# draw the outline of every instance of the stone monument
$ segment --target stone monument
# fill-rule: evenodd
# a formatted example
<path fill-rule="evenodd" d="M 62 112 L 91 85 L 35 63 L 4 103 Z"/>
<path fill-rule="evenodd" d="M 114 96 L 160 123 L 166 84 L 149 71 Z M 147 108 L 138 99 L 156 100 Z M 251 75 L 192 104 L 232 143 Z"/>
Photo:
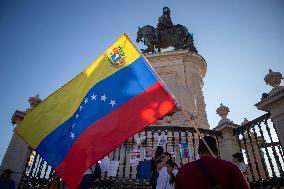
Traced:
<path fill-rule="evenodd" d="M 187 28 L 181 24 L 173 25 L 171 18 L 171 11 L 169 7 L 164 7 L 162 16 L 159 17 L 158 21 L 157 28 L 147 25 L 139 29 L 137 33 L 137 38 L 136 42 L 138 43 L 143 41 L 147 48 L 141 50 L 145 55 L 146 58 L 162 80 L 177 99 L 181 106 L 182 110 L 194 116 L 195 123 L 199 128 L 209 129 L 209 126 L 205 109 L 205 103 L 202 89 L 203 85 L 203 79 L 205 76 L 207 69 L 206 61 L 199 55 L 193 43 L 193 39 Z M 187 126 L 191 126 L 190 125 L 185 116 L 180 112 L 176 112 L 172 115 L 164 118 L 155 123 L 155 125 Z M 168 48 L 168 47 L 174 47 L 174 51 L 171 51 L 160 53 L 160 48 Z"/>
<path fill-rule="evenodd" d="M 15 133 L 13 133 L 13 135 L 5 154 L 0 167 L 0 170 L 10 169 L 12 172 L 11 177 L 15 182 L 17 187 L 19 183 L 23 173 L 27 161 L 31 152 L 30 148 L 28 146 L 23 140 L 21 137 L 20 137 Z M 41 100 L 38 95 L 35 96 L 28 99 L 30 106 L 29 108 L 24 111 L 22 111 L 16 110 L 11 119 L 12 124 L 14 125 L 18 125 L 24 118 L 25 114 L 32 110 L 35 107 L 41 102 Z"/>
<path fill-rule="evenodd" d="M 143 41 L 147 48 L 142 50 L 147 60 L 179 102 L 183 111 L 184 111 L 194 118 L 194 123 L 200 128 L 209 129 L 202 87 L 203 87 L 203 79 L 205 76 L 207 70 L 207 66 L 206 62 L 202 56 L 198 54 L 193 42 L 192 34 L 190 34 L 185 26 L 178 24 L 176 25 L 172 24 L 170 16 L 170 9 L 166 6 L 163 10 L 163 15 L 159 18 L 159 22 L 156 29 L 153 27 L 148 25 L 140 28 L 137 34 L 137 42 Z M 29 155 L 30 156 L 31 152 L 28 147 L 17 134 L 14 134 L 4 158 L 1 167 L 1 169 L 9 168 L 19 173 L 16 182 L 19 182 Z M 153 124 L 153 126 L 169 126 L 192 127 L 191 123 L 189 123 L 186 116 L 179 110 L 174 112 Z M 41 102 L 40 98 L 37 96 L 29 98 L 30 108 L 23 112 L 19 111 L 16 111 L 12 119 L 12 124 L 18 124 L 23 119 L 25 115 Z M 119 148 L 119 152 L 124 152 L 121 158 L 128 161 L 129 153 L 126 145 Z M 175 50 L 161 53 L 160 48 L 174 47 Z M 138 136 L 134 136 L 137 145 L 143 142 L 143 137 Z M 127 169 L 122 173 L 121 168 L 118 176 L 123 176 L 128 174 L 129 170 Z M 193 135 L 193 139 L 189 143 L 192 149 L 192 142 L 197 141 L 197 136 Z M 136 175 L 136 168 L 132 174 Z M 179 148 L 177 143 L 173 148 L 175 147 Z M 173 138 L 177 137 L 174 133 Z M 151 137 L 157 137 L 156 135 Z"/>
<path fill-rule="evenodd" d="M 164 81 L 166 85 L 169 89 L 174 95 L 180 104 L 183 110 L 189 113 L 194 113 L 195 117 L 195 121 L 198 127 L 206 129 L 209 129 L 203 93 L 202 89 L 203 85 L 203 79 L 206 73 L 207 69 L 207 65 L 204 59 L 199 55 L 193 52 L 189 52 L 188 50 L 181 50 L 177 51 L 173 51 L 161 53 L 151 54 L 146 54 L 145 56 L 160 78 Z M 162 120 L 158 121 L 157 124 L 166 125 L 164 124 L 175 126 L 191 126 L 188 122 L 186 117 L 180 112 L 175 112 L 170 118 L 166 117 Z"/>
<path fill-rule="evenodd" d="M 198 53 L 194 45 L 193 40 L 192 34 L 188 31 L 187 27 L 180 24 L 174 25 L 172 22 L 170 15 L 171 11 L 168 7 L 164 7 L 162 16 L 160 16 L 158 20 L 157 29 L 149 25 L 143 26 L 142 28 L 138 27 L 136 43 L 142 42 L 148 47 L 145 49 L 141 49 L 142 53 L 146 53 L 150 52 L 155 53 L 156 51 L 160 52 L 162 48 L 174 47 L 174 50 L 187 49 L 191 52 Z"/>

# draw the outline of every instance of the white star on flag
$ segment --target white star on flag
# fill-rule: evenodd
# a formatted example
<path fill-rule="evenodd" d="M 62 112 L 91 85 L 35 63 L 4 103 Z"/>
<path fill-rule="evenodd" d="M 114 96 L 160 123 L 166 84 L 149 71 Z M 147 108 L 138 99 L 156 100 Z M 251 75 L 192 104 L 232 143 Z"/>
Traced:
<path fill-rule="evenodd" d="M 70 137 L 73 139 L 75 136 L 73 132 L 71 132 Z"/>
<path fill-rule="evenodd" d="M 101 95 L 101 100 L 104 101 L 106 101 L 107 97 L 106 98 L 105 93 L 102 97 Z"/>
<path fill-rule="evenodd" d="M 76 120 L 79 116 L 78 113 L 77 115 L 76 113 Z"/>
<path fill-rule="evenodd" d="M 112 102 L 108 103 L 112 105 L 112 108 L 115 104 L 116 106 L 116 104 L 115 100 L 111 100 L 111 101 Z"/>
<path fill-rule="evenodd" d="M 75 122 L 72 126 L 72 128 L 74 128 L 76 124 Z"/>
<path fill-rule="evenodd" d="M 88 102 L 88 98 L 85 98 L 84 103 L 86 104 Z"/>
<path fill-rule="evenodd" d="M 82 110 L 83 106 L 81 104 L 80 107 L 80 112 Z"/>
<path fill-rule="evenodd" d="M 91 97 L 91 100 L 96 100 L 97 95 L 93 94 Z"/>

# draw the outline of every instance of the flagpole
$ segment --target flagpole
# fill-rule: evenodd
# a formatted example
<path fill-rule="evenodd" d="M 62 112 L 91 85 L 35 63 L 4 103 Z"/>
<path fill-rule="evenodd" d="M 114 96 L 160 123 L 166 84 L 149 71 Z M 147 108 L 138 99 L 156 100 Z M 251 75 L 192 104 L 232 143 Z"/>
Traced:
<path fill-rule="evenodd" d="M 211 155 L 215 158 L 216 158 L 216 157 L 209 146 L 208 146 L 207 142 L 206 142 L 201 134 L 197 128 L 195 122 L 194 123 L 192 119 L 182 108 L 181 110 L 184 115 L 185 115 L 189 122 L 190 122 L 197 133 L 198 135 L 201 139 L 207 148 Z"/>
<path fill-rule="evenodd" d="M 173 100 L 174 101 L 175 101 L 177 108 L 180 108 L 183 114 L 187 117 L 188 121 L 192 124 L 193 128 L 194 128 L 201 139 L 209 151 L 211 155 L 215 158 L 217 158 L 216 157 L 204 139 L 201 135 L 201 134 L 197 128 L 191 117 L 183 110 L 181 106 L 178 102 L 175 97 L 171 92 L 167 86 L 154 70 L 152 66 L 139 50 L 137 48 L 130 39 L 128 35 L 125 32 L 124 35 L 128 38 L 130 42 L 133 46 L 138 52 L 145 61 L 152 72 L 157 78 L 163 86 L 166 91 L 167 89 L 167 91 L 170 95 Z"/>

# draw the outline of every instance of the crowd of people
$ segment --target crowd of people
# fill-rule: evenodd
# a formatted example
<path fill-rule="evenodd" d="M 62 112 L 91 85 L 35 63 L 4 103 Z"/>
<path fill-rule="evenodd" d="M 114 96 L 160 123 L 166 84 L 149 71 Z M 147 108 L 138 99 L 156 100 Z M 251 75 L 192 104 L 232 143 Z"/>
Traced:
<path fill-rule="evenodd" d="M 203 138 L 211 150 L 210 152 L 204 142 L 200 140 L 198 149 L 199 159 L 181 166 L 177 165 L 169 152 L 165 152 L 163 146 L 158 146 L 153 158 L 152 159 L 152 164 L 151 185 L 153 189 L 186 189 L 191 188 L 214 189 L 245 189 L 249 188 L 248 184 L 245 178 L 247 175 L 247 167 L 244 161 L 244 159 L 241 153 L 235 153 L 232 157 L 232 162 L 223 160 L 218 157 L 218 152 L 217 143 L 214 137 L 206 136 Z M 80 186 L 79 189 L 88 189 L 92 187 L 94 179 L 100 178 L 101 172 L 99 168 L 99 164 L 98 163 L 86 171 Z M 12 172 L 9 168 L 3 171 L 0 180 L 0 189 L 15 189 L 15 182 L 10 177 Z M 55 173 L 50 182 L 45 187 L 45 189 L 65 189 L 64 185 L 60 178 Z"/>
<path fill-rule="evenodd" d="M 158 146 L 154 157 L 153 158 L 153 171 L 151 180 L 151 184 L 153 189 L 186 189 L 191 188 L 214 189 L 245 189 L 249 188 L 248 184 L 245 179 L 247 172 L 247 168 L 245 164 L 241 153 L 233 154 L 232 160 L 233 162 L 223 160 L 218 157 L 218 152 L 217 143 L 215 138 L 210 136 L 206 136 L 203 138 L 208 146 L 208 148 L 201 139 L 199 143 L 198 153 L 200 158 L 198 160 L 190 162 L 180 167 L 174 162 L 172 158 L 170 153 L 164 151 L 163 147 Z M 207 149 L 210 148 L 211 152 Z"/>
<path fill-rule="evenodd" d="M 166 152 L 164 152 L 164 150 L 162 146 L 158 146 L 155 154 L 152 160 L 153 170 L 152 168 L 153 171 L 151 179 L 151 184 L 153 189 L 169 189 L 174 188 L 174 185 L 175 177 L 178 171 L 178 166 L 173 160 L 170 153 Z"/>

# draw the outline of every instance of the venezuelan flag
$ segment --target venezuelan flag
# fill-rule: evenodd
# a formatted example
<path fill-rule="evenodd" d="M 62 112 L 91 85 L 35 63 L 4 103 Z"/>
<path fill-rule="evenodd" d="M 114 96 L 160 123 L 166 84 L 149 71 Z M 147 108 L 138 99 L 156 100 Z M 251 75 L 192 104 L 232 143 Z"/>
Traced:
<path fill-rule="evenodd" d="M 85 70 L 73 79 L 47 98 L 34 109 L 26 115 L 24 119 L 16 129 L 16 133 L 22 137 L 26 142 L 50 163 L 57 173 L 70 188 L 76 188 L 79 184 L 85 171 L 95 163 L 109 153 L 126 140 L 160 118 L 164 116 L 176 107 L 175 101 L 172 97 L 165 89 L 156 75 L 144 58 L 134 46 L 126 34 L 123 34 L 110 48 Z"/>

